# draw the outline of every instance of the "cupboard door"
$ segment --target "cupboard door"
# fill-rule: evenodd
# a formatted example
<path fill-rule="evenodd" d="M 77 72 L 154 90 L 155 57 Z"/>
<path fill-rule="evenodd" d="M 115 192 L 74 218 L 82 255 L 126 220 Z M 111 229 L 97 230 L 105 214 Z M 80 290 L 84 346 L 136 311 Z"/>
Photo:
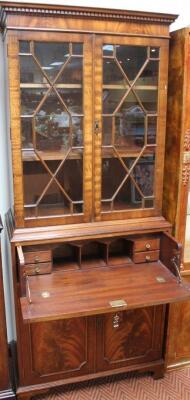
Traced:
<path fill-rule="evenodd" d="M 61 223 L 88 222 L 91 214 L 92 146 L 90 138 L 92 126 L 91 116 L 92 82 L 91 37 L 87 35 L 61 34 L 41 34 L 39 41 L 38 34 L 27 34 L 17 36 L 17 40 L 9 43 L 11 55 L 10 60 L 10 83 L 11 95 L 16 95 L 15 104 L 16 109 L 14 119 L 12 112 L 13 157 L 15 165 L 14 172 L 16 224 L 22 226 L 25 222 L 25 226 L 39 225 Z M 18 79 L 13 81 L 12 69 L 17 70 Z M 18 96 L 14 93 L 17 87 Z"/>
<path fill-rule="evenodd" d="M 167 62 L 167 50 L 168 42 L 164 40 L 125 38 L 104 36 L 96 39 L 95 73 L 96 77 L 95 110 L 95 184 L 94 192 L 96 220 L 118 219 L 122 218 L 158 215 L 161 209 L 164 151 L 166 104 Z"/>
<path fill-rule="evenodd" d="M 93 370 L 92 350 L 94 346 L 92 342 L 93 340 L 91 332 L 92 329 L 93 319 L 85 318 L 74 318 L 72 319 L 48 321 L 41 323 L 36 323 L 29 326 L 29 333 L 30 343 L 27 347 L 31 349 L 30 364 L 27 376 L 28 376 L 26 384 L 45 382 L 47 380 L 56 380 L 86 374 Z M 28 362 L 26 359 L 26 371 Z"/>
<path fill-rule="evenodd" d="M 157 306 L 155 307 L 147 307 L 145 308 L 108 314 L 98 317 L 97 321 L 98 325 L 97 334 L 97 370 L 107 370 L 124 367 L 129 365 L 147 362 L 150 361 L 162 359 L 163 331 L 165 310 L 165 306 Z"/>

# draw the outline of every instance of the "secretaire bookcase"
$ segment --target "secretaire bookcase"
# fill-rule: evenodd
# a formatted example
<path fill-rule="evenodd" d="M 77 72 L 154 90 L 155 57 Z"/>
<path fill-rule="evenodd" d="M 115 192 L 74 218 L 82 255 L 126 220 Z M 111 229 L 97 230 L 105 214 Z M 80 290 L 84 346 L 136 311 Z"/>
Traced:
<path fill-rule="evenodd" d="M 176 16 L 151 13 L 74 7 L 42 6 L 2 3 L 1 18 L 7 49 L 10 105 L 11 139 L 14 190 L 14 210 L 6 216 L 11 245 L 17 322 L 18 376 L 17 396 L 28 397 L 57 386 L 131 370 L 152 371 L 155 378 L 163 376 L 165 365 L 165 351 L 168 303 L 190 298 L 189 285 L 181 279 L 179 270 L 181 247 L 171 235 L 171 226 L 162 215 L 162 204 L 168 67 L 169 26 Z"/>

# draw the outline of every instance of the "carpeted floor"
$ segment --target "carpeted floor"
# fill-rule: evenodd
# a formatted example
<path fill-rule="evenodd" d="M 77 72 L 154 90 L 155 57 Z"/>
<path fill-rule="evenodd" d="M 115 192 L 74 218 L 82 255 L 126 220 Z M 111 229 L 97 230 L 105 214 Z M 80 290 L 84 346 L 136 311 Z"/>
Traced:
<path fill-rule="evenodd" d="M 137 375 L 133 373 L 124 374 L 119 376 L 101 379 L 94 381 L 67 386 L 61 389 L 53 389 L 55 390 L 47 395 L 36 396 L 34 400 L 112 400 L 190 400 L 190 368 L 185 368 L 185 369 L 167 373 L 164 378 L 156 381 L 152 378 L 150 374 L 141 374 Z"/>

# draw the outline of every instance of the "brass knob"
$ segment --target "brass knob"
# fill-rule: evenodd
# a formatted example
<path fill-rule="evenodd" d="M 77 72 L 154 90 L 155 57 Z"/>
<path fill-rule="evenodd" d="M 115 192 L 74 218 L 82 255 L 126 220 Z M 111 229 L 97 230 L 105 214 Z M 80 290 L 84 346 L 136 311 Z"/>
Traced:
<path fill-rule="evenodd" d="M 34 259 L 35 263 L 37 263 L 39 262 L 39 257 L 37 256 L 35 256 L 35 261 Z"/>
<path fill-rule="evenodd" d="M 151 257 L 148 255 L 145 257 L 146 261 L 150 261 Z"/>
<path fill-rule="evenodd" d="M 147 248 L 145 249 L 150 249 L 151 247 L 151 246 L 148 242 L 145 247 Z"/>
<path fill-rule="evenodd" d="M 113 317 L 113 328 L 118 328 L 120 325 L 120 318 L 118 314 L 116 313 Z"/>
<path fill-rule="evenodd" d="M 35 268 L 35 271 L 37 274 L 40 273 L 40 268 Z"/>

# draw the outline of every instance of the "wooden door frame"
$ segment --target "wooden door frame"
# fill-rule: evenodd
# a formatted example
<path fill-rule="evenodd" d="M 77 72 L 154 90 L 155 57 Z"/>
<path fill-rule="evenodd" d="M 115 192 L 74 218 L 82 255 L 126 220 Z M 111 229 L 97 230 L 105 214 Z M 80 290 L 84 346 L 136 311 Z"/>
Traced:
<path fill-rule="evenodd" d="M 13 183 L 14 181 L 14 199 L 15 223 L 17 227 L 28 227 L 69 223 L 73 223 L 90 222 L 92 211 L 92 146 L 91 142 L 92 122 L 92 35 L 76 33 L 40 32 L 40 42 L 57 42 L 65 40 L 75 42 L 83 42 L 84 44 L 83 87 L 84 125 L 84 141 L 83 164 L 83 192 L 84 210 L 83 214 L 79 214 L 71 216 L 51 217 L 42 217 L 27 219 L 24 215 L 24 201 L 23 172 L 21 143 L 20 102 L 20 78 L 19 55 L 19 40 L 25 40 L 32 41 L 39 40 L 39 32 L 23 32 L 9 32 L 7 36 L 9 61 L 8 59 L 9 67 L 10 105 L 11 135 L 12 143 Z"/>
<path fill-rule="evenodd" d="M 168 63 L 168 48 L 169 44 L 167 39 L 149 38 L 137 38 L 125 36 L 121 38 L 113 35 L 97 35 L 94 44 L 94 53 L 95 57 L 94 70 L 94 78 L 95 84 L 94 97 L 94 121 L 99 121 L 99 131 L 94 136 L 94 174 L 94 215 L 95 221 L 112 220 L 142 217 L 156 216 L 161 215 L 162 205 L 163 179 L 164 152 L 165 142 L 166 112 L 167 101 L 166 98 L 167 85 Z M 155 207 L 152 209 L 138 209 L 122 211 L 105 212 L 101 214 L 101 153 L 102 131 L 102 50 L 102 46 L 104 43 L 149 46 L 153 46 L 160 47 L 160 58 L 158 92 L 158 112 L 157 139 L 156 143 L 157 147 L 156 153 L 155 172 L 156 179 L 155 190 Z"/>

